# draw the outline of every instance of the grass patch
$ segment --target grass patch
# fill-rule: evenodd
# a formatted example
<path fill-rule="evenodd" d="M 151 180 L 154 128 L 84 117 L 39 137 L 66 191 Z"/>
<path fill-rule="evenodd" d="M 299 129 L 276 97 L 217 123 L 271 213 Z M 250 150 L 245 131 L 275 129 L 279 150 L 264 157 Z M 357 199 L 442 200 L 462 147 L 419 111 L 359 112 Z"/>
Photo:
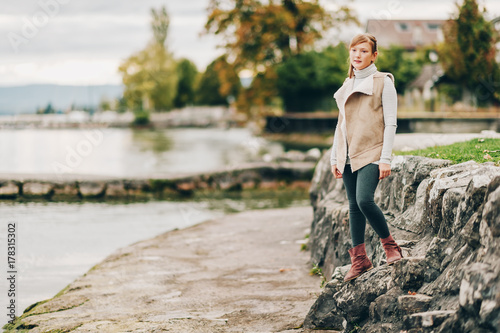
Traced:
<path fill-rule="evenodd" d="M 494 162 L 496 166 L 500 166 L 500 139 L 474 139 L 469 141 L 455 143 L 450 145 L 429 147 L 429 148 L 404 152 L 400 151 L 395 152 L 396 155 L 413 155 L 450 160 L 454 164 L 462 163 L 468 161 L 473 160 L 479 163 L 490 162 Z"/>

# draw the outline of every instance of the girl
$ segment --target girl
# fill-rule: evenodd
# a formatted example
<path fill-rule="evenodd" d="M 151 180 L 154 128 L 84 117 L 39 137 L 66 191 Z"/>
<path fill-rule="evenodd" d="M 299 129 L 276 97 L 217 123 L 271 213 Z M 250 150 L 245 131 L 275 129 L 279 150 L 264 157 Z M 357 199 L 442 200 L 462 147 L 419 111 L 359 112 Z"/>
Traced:
<path fill-rule="evenodd" d="M 340 89 L 334 94 L 339 110 L 338 122 L 335 132 L 331 156 L 331 171 L 336 178 L 343 178 L 349 202 L 349 221 L 353 248 L 349 249 L 352 265 L 343 281 L 353 280 L 373 267 L 366 254 L 364 241 L 366 218 L 380 238 L 387 257 L 387 261 L 389 265 L 402 258 L 402 251 L 391 236 L 384 215 L 374 201 L 374 192 L 380 180 L 390 175 L 391 171 L 390 161 L 396 128 L 397 98 L 393 74 L 378 72 L 374 62 L 377 56 L 377 40 L 372 34 L 358 34 L 351 40 L 349 55 L 350 63 L 348 77 Z"/>

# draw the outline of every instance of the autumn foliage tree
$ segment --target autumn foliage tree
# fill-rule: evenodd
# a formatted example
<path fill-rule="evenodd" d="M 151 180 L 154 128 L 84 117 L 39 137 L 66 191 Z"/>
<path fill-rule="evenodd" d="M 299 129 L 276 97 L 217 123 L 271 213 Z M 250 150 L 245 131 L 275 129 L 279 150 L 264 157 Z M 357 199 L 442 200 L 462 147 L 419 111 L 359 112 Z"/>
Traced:
<path fill-rule="evenodd" d="M 447 76 L 456 82 L 464 91 L 468 91 L 480 105 L 493 99 L 500 100 L 500 96 L 495 83 L 500 79 L 498 65 L 495 59 L 496 52 L 495 45 L 495 32 L 492 24 L 484 18 L 485 9 L 480 10 L 476 0 L 465 0 L 459 9 L 458 15 L 446 23 L 443 28 L 444 36 L 444 41 L 438 49 L 439 58 Z"/>
<path fill-rule="evenodd" d="M 243 69 L 252 70 L 256 76 L 252 82 L 251 91 L 246 93 L 247 102 L 261 105 L 269 102 L 270 98 L 277 93 L 275 85 L 269 82 L 277 78 L 274 68 L 276 64 L 280 63 L 295 55 L 312 49 L 315 42 L 323 37 L 324 33 L 341 22 L 356 21 L 348 7 L 340 7 L 336 12 L 329 12 L 320 5 L 319 0 L 269 0 L 265 1 L 255 0 L 210 0 L 209 14 L 205 27 L 207 32 L 222 36 L 227 57 L 237 72 Z"/>

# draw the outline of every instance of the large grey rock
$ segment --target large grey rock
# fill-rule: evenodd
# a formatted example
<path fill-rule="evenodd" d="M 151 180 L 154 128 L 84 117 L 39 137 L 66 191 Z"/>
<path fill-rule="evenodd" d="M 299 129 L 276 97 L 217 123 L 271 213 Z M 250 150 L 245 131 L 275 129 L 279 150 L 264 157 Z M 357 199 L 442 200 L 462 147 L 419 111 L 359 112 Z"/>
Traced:
<path fill-rule="evenodd" d="M 387 293 L 381 295 L 374 300 L 369 306 L 370 316 L 374 320 L 384 322 L 392 322 L 395 317 L 396 319 L 400 311 L 399 302 L 399 298 L 406 296 L 404 295 L 400 296 L 403 292 L 400 288 L 396 287 L 387 291 Z M 398 299 L 398 302 L 395 302 L 395 299 Z"/>
<path fill-rule="evenodd" d="M 402 295 L 397 298 L 398 302 L 398 306 L 400 310 L 402 315 L 410 315 L 416 313 L 427 311 L 431 303 L 432 297 L 426 295 L 416 294 L 414 295 Z"/>
<path fill-rule="evenodd" d="M 412 314 L 412 315 L 406 317 L 403 323 L 403 327 L 406 329 L 420 329 L 433 328 L 437 327 L 442 323 L 449 317 L 455 314 L 455 311 L 449 310 L 443 310 L 439 311 L 432 311 Z"/>
<path fill-rule="evenodd" d="M 375 193 L 375 198 L 377 202 L 382 208 L 393 215 L 403 212 L 415 203 L 417 196 L 417 190 L 420 184 L 424 179 L 428 178 L 432 170 L 444 167 L 451 163 L 446 160 L 439 160 L 416 156 L 396 156 L 391 163 L 391 167 L 392 171 L 390 176 L 381 181 Z"/>
<path fill-rule="evenodd" d="M 317 148 L 312 148 L 306 152 L 305 161 L 309 161 L 316 162 L 321 158 L 322 154 L 321 155 L 321 150 Z"/>
<path fill-rule="evenodd" d="M 109 182 L 108 182 L 106 187 L 105 194 L 108 197 L 126 197 L 127 195 L 127 190 L 126 190 L 124 182 L 120 180 L 114 180 Z"/>
<path fill-rule="evenodd" d="M 137 179 L 132 179 L 130 180 L 126 179 L 128 180 L 123 180 L 124 187 L 126 191 L 128 196 L 132 197 L 136 197 L 143 196 L 147 193 L 151 192 L 151 189 L 150 184 L 147 180 Z"/>
<path fill-rule="evenodd" d="M 451 188 L 445 192 L 443 196 L 441 210 L 442 222 L 437 233 L 438 237 L 443 238 L 449 238 L 452 236 L 454 223 L 456 217 L 459 204 L 465 193 L 466 189 L 462 187 L 456 188 Z M 439 212 L 436 213 L 439 214 Z"/>
<path fill-rule="evenodd" d="M 369 319 L 369 312 L 370 304 L 381 295 L 386 293 L 390 285 L 391 279 L 390 273 L 391 269 L 389 266 L 385 265 L 371 270 L 363 274 L 356 279 L 343 284 L 339 288 L 339 284 L 327 284 L 324 291 L 319 297 L 311 308 L 304 322 L 304 328 L 345 330 L 352 331 L 354 323 L 363 323 Z"/>
<path fill-rule="evenodd" d="M 60 200 L 65 199 L 71 199 L 73 200 L 78 199 L 79 193 L 78 186 L 76 182 L 72 181 L 69 181 L 65 182 L 58 182 L 54 184 L 53 190 L 54 190 L 53 194 L 52 199 Z"/>
<path fill-rule="evenodd" d="M 496 250 L 497 256 L 500 249 L 499 243 L 500 231 L 500 174 L 489 185 L 487 191 L 487 201 L 484 206 L 482 214 L 482 219 L 480 225 L 480 236 L 481 244 L 484 248 L 488 248 L 491 252 Z"/>
<path fill-rule="evenodd" d="M 425 268 L 421 263 L 424 258 L 418 257 L 411 257 L 407 258 L 403 258 L 392 265 L 395 267 L 392 271 L 392 278 L 394 282 L 397 286 L 403 290 L 408 291 L 415 291 L 419 289 L 424 282 L 424 278 Z"/>
<path fill-rule="evenodd" d="M 45 182 L 33 181 L 26 181 L 23 185 L 23 196 L 28 197 L 50 197 L 53 193 L 54 189 L 54 185 L 50 183 Z"/>
<path fill-rule="evenodd" d="M 103 196 L 105 192 L 107 186 L 106 182 L 94 181 L 81 181 L 83 182 L 79 182 L 78 187 L 79 185 L 79 191 L 80 195 L 84 198 L 95 198 Z"/>
<path fill-rule="evenodd" d="M 444 260 L 447 255 L 451 254 L 451 248 L 448 247 L 448 240 L 436 237 L 434 237 L 426 251 L 425 258 L 420 264 L 424 271 L 424 282 L 431 282 L 435 280 L 441 273 L 446 267 L 449 262 Z"/>
<path fill-rule="evenodd" d="M 331 172 L 330 155 L 331 150 L 326 151 L 318 162 L 315 168 L 311 183 L 310 191 L 309 191 L 311 202 L 313 209 L 320 206 L 320 202 L 328 195 L 330 195 L 329 199 L 338 202 L 345 202 L 346 200 L 345 192 L 342 181 L 334 178 Z"/>
<path fill-rule="evenodd" d="M 12 181 L 10 181 L 0 180 L 0 198 L 14 198 L 18 196 L 19 192 L 19 186 L 16 182 Z"/>
<path fill-rule="evenodd" d="M 415 195 L 415 203 L 409 207 L 400 214 L 397 214 L 394 219 L 393 224 L 395 227 L 406 230 L 413 233 L 419 234 L 425 231 L 427 227 L 427 221 L 424 217 L 425 198 L 428 185 L 429 185 L 429 179 L 424 179 L 418 186 Z"/>
<path fill-rule="evenodd" d="M 326 277 L 332 277 L 306 317 L 305 328 L 331 328 L 351 332 L 354 328 L 360 332 L 397 332 L 402 329 L 411 332 L 498 332 L 500 313 L 498 294 L 500 284 L 500 168 L 490 163 L 469 162 L 453 165 L 448 161 L 408 156 L 394 157 L 391 176 L 381 181 L 375 193 L 375 198 L 388 220 L 391 232 L 404 251 L 405 258 L 391 266 L 384 265 L 385 255 L 376 234 L 368 225 L 365 240 L 368 255 L 377 267 L 350 283 L 342 283 L 350 262 L 347 251 L 350 247 L 348 208 L 343 182 L 331 176 L 328 151 L 320 160 L 315 171 L 310 191 L 314 214 L 309 241 L 312 261 L 322 267 Z"/>
<path fill-rule="evenodd" d="M 430 181 L 426 200 L 425 211 L 431 225 L 439 237 L 449 238 L 453 232 L 462 229 L 472 215 L 479 207 L 484 202 L 484 198 L 487 186 L 495 176 L 499 174 L 499 168 L 491 165 L 482 165 L 472 161 L 444 168 L 435 170 L 430 175 Z M 449 223 L 451 219 L 446 219 L 448 212 L 456 210 L 453 215 L 454 219 L 454 224 L 450 227 Z M 445 193 L 450 190 L 454 191 L 452 195 L 446 196 Z"/>
<path fill-rule="evenodd" d="M 400 331 L 400 327 L 401 326 L 396 323 L 378 323 L 374 324 L 366 325 L 359 330 L 359 333 L 389 333 L 398 332 Z"/>

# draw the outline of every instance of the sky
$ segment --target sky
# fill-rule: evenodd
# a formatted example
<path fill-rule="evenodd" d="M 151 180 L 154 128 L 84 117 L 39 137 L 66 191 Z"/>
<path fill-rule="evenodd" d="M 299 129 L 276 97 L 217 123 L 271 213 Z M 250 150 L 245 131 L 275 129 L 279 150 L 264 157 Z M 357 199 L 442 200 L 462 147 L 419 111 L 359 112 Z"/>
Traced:
<path fill-rule="evenodd" d="M 150 9 L 166 6 L 171 18 L 171 22 L 167 44 L 176 58 L 186 57 L 194 62 L 200 71 L 224 51 L 216 47 L 221 39 L 210 35 L 202 34 L 207 15 L 208 0 L 57 0 L 2 0 L 0 6 L 0 86 L 11 86 L 40 83 L 51 83 L 69 85 L 121 84 L 121 78 L 117 70 L 118 66 L 130 55 L 142 49 L 152 37 L 150 26 Z M 335 43 L 339 39 L 348 40 L 353 34 L 363 31 L 367 19 L 447 19 L 456 11 L 455 0 L 383 0 L 379 1 L 367 0 L 321 0 L 326 9 L 335 9 L 339 3 L 348 3 L 354 9 L 362 24 L 360 28 L 350 27 L 343 30 L 340 35 L 331 35 L 325 42 Z M 480 5 L 486 7 L 489 19 L 500 16 L 500 0 L 479 0 Z"/>

